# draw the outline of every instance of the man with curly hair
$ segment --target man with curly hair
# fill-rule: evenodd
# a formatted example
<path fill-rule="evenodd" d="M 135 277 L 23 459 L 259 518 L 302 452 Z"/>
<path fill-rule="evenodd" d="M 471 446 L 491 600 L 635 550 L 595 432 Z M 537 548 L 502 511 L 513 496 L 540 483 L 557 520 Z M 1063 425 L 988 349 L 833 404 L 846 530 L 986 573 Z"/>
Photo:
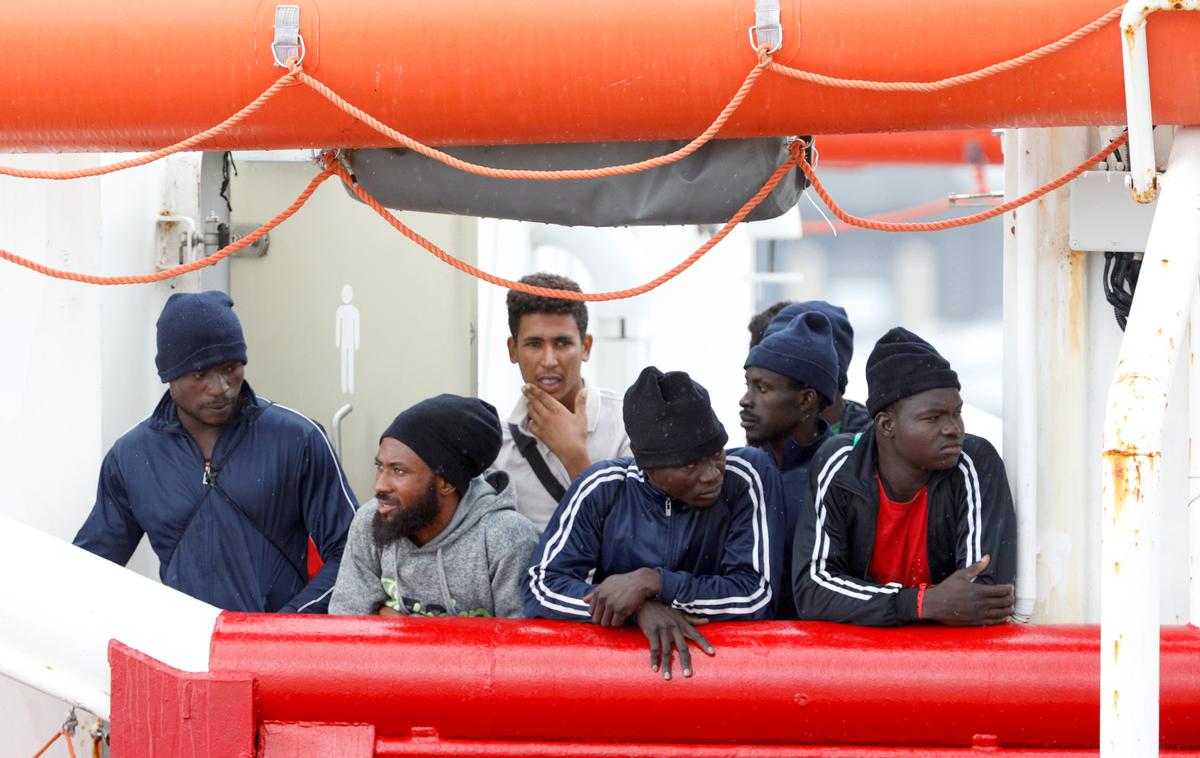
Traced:
<path fill-rule="evenodd" d="M 517 490 L 517 509 L 543 531 L 570 483 L 594 461 L 631 455 L 631 448 L 622 417 L 622 395 L 605 389 L 586 386 L 581 374 L 582 363 L 590 358 L 593 339 L 587 332 L 588 312 L 583 301 L 536 296 L 512 290 L 508 293 L 507 304 L 510 333 L 507 343 L 511 362 L 518 365 L 523 381 L 521 395 L 503 427 L 504 439 L 495 467 L 510 473 Z M 579 284 L 565 277 L 538 272 L 522 278 L 520 282 L 549 289 L 580 291 Z"/>

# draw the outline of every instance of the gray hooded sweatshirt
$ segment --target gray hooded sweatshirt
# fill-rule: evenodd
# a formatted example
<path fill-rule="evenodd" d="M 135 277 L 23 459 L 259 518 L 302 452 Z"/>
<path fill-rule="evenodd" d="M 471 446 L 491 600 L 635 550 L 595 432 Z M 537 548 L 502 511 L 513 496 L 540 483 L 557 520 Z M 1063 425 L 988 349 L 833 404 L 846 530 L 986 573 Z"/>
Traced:
<path fill-rule="evenodd" d="M 515 511 L 515 490 L 505 472 L 490 470 L 472 480 L 468 490 L 459 503 L 449 525 L 438 536 L 420 548 L 405 536 L 379 549 L 372 536 L 372 522 L 378 507 L 374 499 L 359 509 L 352 523 L 329 608 L 330 615 L 375 615 L 384 604 L 401 613 L 415 615 L 522 617 L 519 585 L 540 537 L 532 522 Z"/>

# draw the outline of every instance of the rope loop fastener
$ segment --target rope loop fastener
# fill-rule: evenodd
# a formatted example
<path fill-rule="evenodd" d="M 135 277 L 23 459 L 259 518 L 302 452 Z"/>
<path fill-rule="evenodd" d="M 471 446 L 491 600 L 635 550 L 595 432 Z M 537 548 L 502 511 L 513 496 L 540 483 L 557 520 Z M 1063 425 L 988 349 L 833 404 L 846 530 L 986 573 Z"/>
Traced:
<path fill-rule="evenodd" d="M 293 69 L 292 59 L 294 58 L 296 67 L 303 61 L 306 53 L 304 40 L 300 32 L 300 5 L 284 5 L 276 5 L 274 23 L 274 38 L 271 47 L 275 67 Z"/>
<path fill-rule="evenodd" d="M 783 42 L 783 31 L 780 14 L 781 9 L 779 0 L 755 0 L 755 24 L 749 28 L 749 38 L 752 49 L 759 51 L 765 46 L 767 55 L 773 54 L 782 48 Z"/>

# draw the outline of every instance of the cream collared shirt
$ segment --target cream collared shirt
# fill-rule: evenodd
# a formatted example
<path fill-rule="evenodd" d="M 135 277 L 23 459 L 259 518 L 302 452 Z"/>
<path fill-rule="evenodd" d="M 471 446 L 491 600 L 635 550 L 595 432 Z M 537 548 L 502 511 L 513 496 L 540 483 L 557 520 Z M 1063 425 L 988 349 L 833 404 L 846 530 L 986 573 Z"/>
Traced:
<path fill-rule="evenodd" d="M 537 440 L 537 448 L 554 476 L 566 489 L 572 482 L 563 463 L 540 439 L 530 433 L 527 401 L 522 394 L 503 426 L 503 443 L 494 467 L 508 472 L 516 488 L 518 512 L 530 519 L 540 531 L 544 530 L 558 505 L 541 483 L 529 464 L 517 448 L 507 424 L 516 424 L 521 431 Z M 623 396 L 606 389 L 589 387 L 585 408 L 587 419 L 587 451 L 592 462 L 633 455 L 623 422 Z"/>

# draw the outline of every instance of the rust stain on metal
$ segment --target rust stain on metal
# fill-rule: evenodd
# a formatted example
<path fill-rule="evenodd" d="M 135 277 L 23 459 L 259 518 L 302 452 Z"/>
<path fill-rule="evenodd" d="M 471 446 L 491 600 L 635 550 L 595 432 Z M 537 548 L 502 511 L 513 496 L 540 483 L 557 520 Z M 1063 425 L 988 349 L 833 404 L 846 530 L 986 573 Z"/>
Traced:
<path fill-rule="evenodd" d="M 1119 657 L 1119 653 L 1120 643 L 1119 639 L 1114 641 L 1113 646 L 1113 663 L 1117 664 Z"/>
<path fill-rule="evenodd" d="M 1133 195 L 1135 202 L 1142 204 L 1147 204 L 1153 202 L 1157 195 L 1157 183 L 1155 179 L 1152 179 L 1146 191 L 1141 193 L 1134 188 Z M 1164 265 L 1167 262 L 1163 261 Z"/>
<path fill-rule="evenodd" d="M 1141 452 L 1134 448 L 1111 448 L 1103 451 L 1104 460 L 1109 464 L 1114 503 L 1113 519 L 1115 524 L 1126 503 L 1130 501 L 1140 501 L 1142 497 L 1140 485 L 1143 477 L 1143 463 L 1151 470 L 1162 453 L 1156 452 Z"/>
<path fill-rule="evenodd" d="M 1082 332 L 1085 319 L 1084 271 L 1085 265 L 1084 252 L 1072 251 L 1069 256 L 1070 276 L 1071 287 L 1068 304 L 1069 334 L 1069 343 L 1071 352 L 1079 352 L 1082 348 L 1083 339 Z"/>
<path fill-rule="evenodd" d="M 1119 706 L 1119 690 L 1114 690 L 1113 697 L 1113 706 L 1115 711 Z"/>

